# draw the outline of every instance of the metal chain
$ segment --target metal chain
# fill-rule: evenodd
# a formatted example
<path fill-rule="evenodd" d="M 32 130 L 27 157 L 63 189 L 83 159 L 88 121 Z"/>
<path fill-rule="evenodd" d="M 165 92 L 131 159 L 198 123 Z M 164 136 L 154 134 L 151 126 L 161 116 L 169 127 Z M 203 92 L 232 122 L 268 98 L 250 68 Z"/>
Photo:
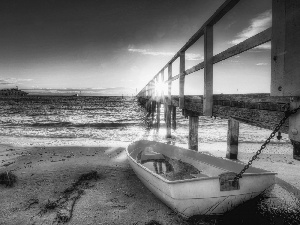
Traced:
<path fill-rule="evenodd" d="M 276 126 L 275 128 L 270 135 L 262 145 L 260 148 L 256 153 L 249 161 L 241 171 L 240 173 L 235 176 L 234 181 L 236 181 L 241 178 L 242 178 L 243 173 L 249 168 L 252 163 L 258 156 L 270 141 L 280 129 L 283 124 L 285 123 L 286 119 L 288 119 L 291 115 L 296 113 L 300 108 L 300 105 L 299 107 L 292 110 L 290 110 L 289 103 L 288 103 L 286 108 L 285 115 L 281 120 Z"/>

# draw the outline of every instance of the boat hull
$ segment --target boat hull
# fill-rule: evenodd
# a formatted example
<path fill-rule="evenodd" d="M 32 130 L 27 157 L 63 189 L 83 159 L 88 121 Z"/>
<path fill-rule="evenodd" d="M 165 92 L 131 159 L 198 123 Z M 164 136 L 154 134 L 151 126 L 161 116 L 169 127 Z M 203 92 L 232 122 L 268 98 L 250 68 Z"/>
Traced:
<path fill-rule="evenodd" d="M 256 196 L 275 183 L 275 173 L 253 174 L 244 175 L 239 181 L 239 190 L 223 191 L 220 190 L 220 186 L 219 177 L 209 177 L 185 180 L 169 181 L 156 174 L 136 161 L 127 149 L 128 160 L 131 166 L 138 177 L 148 189 L 167 205 L 175 211 L 184 217 L 189 217 L 195 215 L 218 215 L 230 210 L 236 206 Z M 175 150 L 183 151 L 184 149 L 179 148 Z M 143 145 L 148 143 L 143 141 Z M 164 144 L 159 144 L 163 147 Z"/>

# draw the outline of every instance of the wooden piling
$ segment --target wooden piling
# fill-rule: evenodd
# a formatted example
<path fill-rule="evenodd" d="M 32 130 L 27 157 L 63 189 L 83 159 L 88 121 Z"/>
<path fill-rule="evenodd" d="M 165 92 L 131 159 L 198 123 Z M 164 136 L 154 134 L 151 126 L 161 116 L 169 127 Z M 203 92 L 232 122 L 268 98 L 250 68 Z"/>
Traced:
<path fill-rule="evenodd" d="M 167 118 L 166 112 L 167 114 L 167 110 L 166 107 L 167 109 L 167 104 L 165 103 L 163 103 L 164 107 L 164 120 L 166 123 L 166 116 Z"/>
<path fill-rule="evenodd" d="M 188 144 L 188 148 L 192 150 L 198 151 L 198 133 L 199 117 L 197 116 L 189 116 L 189 135 Z"/>
<path fill-rule="evenodd" d="M 300 142 L 292 140 L 293 139 L 290 139 L 293 147 L 293 158 L 297 160 L 300 160 Z"/>
<path fill-rule="evenodd" d="M 173 107 L 170 105 L 165 104 L 166 118 L 166 138 L 171 138 L 171 112 Z"/>
<path fill-rule="evenodd" d="M 148 114 L 149 116 L 151 113 L 151 102 L 149 101 L 147 101 L 145 107 Z"/>
<path fill-rule="evenodd" d="M 293 146 L 293 158 L 299 160 L 300 160 L 300 112 L 298 109 L 298 112 L 290 116 L 289 121 L 289 137 Z M 297 108 L 300 107 L 300 97 L 293 97 L 291 98 L 290 99 L 290 109 L 292 110 Z"/>
<path fill-rule="evenodd" d="M 163 87 L 162 87 L 160 95 L 161 95 L 161 98 L 164 103 L 165 98 L 164 97 L 164 84 L 163 86 L 164 82 L 164 68 L 161 72 L 161 83 Z"/>
<path fill-rule="evenodd" d="M 160 113 L 161 103 L 159 102 L 157 102 L 157 116 L 156 114 L 157 122 L 157 129 L 161 128 L 160 127 Z"/>
<path fill-rule="evenodd" d="M 300 78 L 299 73 L 300 67 L 299 63 L 300 51 L 299 37 L 300 33 L 300 26 L 299 22 L 300 18 L 300 0 L 272 0 L 272 19 L 271 62 L 271 96 L 287 96 L 291 97 L 290 108 L 294 109 L 300 106 Z M 290 116 L 289 121 L 289 137 L 293 145 L 293 158 L 299 160 L 300 160 L 300 111 Z"/>
<path fill-rule="evenodd" d="M 172 127 L 175 131 L 176 129 L 176 107 L 174 106 L 172 106 Z"/>
<path fill-rule="evenodd" d="M 233 119 L 229 119 L 228 122 L 227 142 L 227 147 L 226 158 L 231 159 L 237 159 L 238 151 L 238 146 L 239 128 L 239 122 Z"/>
<path fill-rule="evenodd" d="M 203 107 L 203 114 L 206 116 L 212 116 L 213 102 L 213 60 L 212 62 L 213 54 L 213 27 L 211 26 L 206 26 L 204 34 L 204 86 Z"/>
<path fill-rule="evenodd" d="M 171 105 L 171 90 L 172 84 L 171 80 L 172 76 L 172 64 L 169 64 L 168 67 L 168 91 L 167 104 L 170 105 Z"/>
<path fill-rule="evenodd" d="M 299 41 L 300 31 L 300 0 L 272 0 L 272 18 L 271 61 L 271 96 L 300 96 L 300 78 L 299 74 L 300 66 L 299 62 L 300 52 L 300 45 Z"/>
<path fill-rule="evenodd" d="M 165 108 L 166 112 L 165 117 L 166 115 L 165 123 L 166 121 L 166 138 L 170 138 L 171 136 L 171 115 L 173 107 L 172 105 L 171 96 L 171 90 L 172 84 L 171 80 L 172 76 L 172 63 L 168 64 L 168 94 L 166 100 Z M 176 128 L 176 123 L 175 126 Z"/>
<path fill-rule="evenodd" d="M 153 121 L 154 117 L 156 109 L 156 101 L 152 101 L 151 103 L 152 109 L 152 119 Z"/>

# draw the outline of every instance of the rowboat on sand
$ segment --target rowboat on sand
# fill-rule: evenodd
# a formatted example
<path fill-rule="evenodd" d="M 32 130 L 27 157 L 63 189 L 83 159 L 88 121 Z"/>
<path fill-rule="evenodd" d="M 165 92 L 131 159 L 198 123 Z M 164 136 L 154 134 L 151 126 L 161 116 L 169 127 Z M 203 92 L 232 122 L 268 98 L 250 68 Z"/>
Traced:
<path fill-rule="evenodd" d="M 249 167 L 240 179 L 235 182 L 232 178 L 244 168 L 245 164 L 227 159 L 216 157 L 204 152 L 198 152 L 178 147 L 153 141 L 142 140 L 133 143 L 128 146 L 126 151 L 129 162 L 134 171 L 138 177 L 148 189 L 167 205 L 185 218 L 195 215 L 218 215 L 230 210 L 240 204 L 258 195 L 275 183 L 275 173 L 253 167 Z"/>

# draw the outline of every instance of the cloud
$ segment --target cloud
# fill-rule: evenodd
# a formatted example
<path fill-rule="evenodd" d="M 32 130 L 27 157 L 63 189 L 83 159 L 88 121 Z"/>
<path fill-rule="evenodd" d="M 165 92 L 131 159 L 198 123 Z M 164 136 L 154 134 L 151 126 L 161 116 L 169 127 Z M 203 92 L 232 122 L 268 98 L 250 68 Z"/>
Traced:
<path fill-rule="evenodd" d="M 229 30 L 227 29 L 231 28 L 232 25 L 236 24 L 237 21 L 233 21 L 231 22 L 226 26 L 224 28 L 225 30 Z"/>
<path fill-rule="evenodd" d="M 199 54 L 190 53 L 186 53 L 186 60 L 195 61 L 200 60 L 198 61 L 203 60 L 204 60 L 204 56 L 203 56 Z"/>
<path fill-rule="evenodd" d="M 6 85 L 15 84 L 11 82 L 4 79 L 0 79 L 0 84 L 5 85 Z"/>
<path fill-rule="evenodd" d="M 32 80 L 33 79 L 26 79 L 10 78 L 1 78 L 0 80 L 0 84 L 2 85 L 6 85 L 19 84 L 23 82 L 28 82 Z"/>
<path fill-rule="evenodd" d="M 261 32 L 265 30 L 270 27 L 271 27 L 272 23 L 272 14 L 271 10 L 268 10 L 261 14 L 260 14 L 256 17 L 250 21 L 250 25 L 236 36 L 236 37 L 237 38 L 229 43 L 235 45 Z M 263 45 L 257 46 L 257 48 L 266 49 L 270 49 L 271 45 L 268 43 Z"/>
<path fill-rule="evenodd" d="M 128 49 L 129 52 L 142 54 L 143 55 L 161 56 L 166 56 L 171 57 L 175 55 L 177 53 L 173 52 L 162 52 L 152 51 L 148 49 L 141 49 L 133 48 L 131 45 Z M 194 61 L 195 60 L 202 60 L 205 58 L 199 54 L 190 53 L 186 53 L 186 60 Z"/>
<path fill-rule="evenodd" d="M 255 65 L 260 66 L 266 66 L 270 64 L 266 63 L 258 63 Z"/>
<path fill-rule="evenodd" d="M 151 51 L 147 49 L 137 49 L 129 48 L 128 50 L 129 52 L 138 53 L 145 55 L 161 56 L 172 56 L 176 54 L 172 52 L 159 52 Z"/>

